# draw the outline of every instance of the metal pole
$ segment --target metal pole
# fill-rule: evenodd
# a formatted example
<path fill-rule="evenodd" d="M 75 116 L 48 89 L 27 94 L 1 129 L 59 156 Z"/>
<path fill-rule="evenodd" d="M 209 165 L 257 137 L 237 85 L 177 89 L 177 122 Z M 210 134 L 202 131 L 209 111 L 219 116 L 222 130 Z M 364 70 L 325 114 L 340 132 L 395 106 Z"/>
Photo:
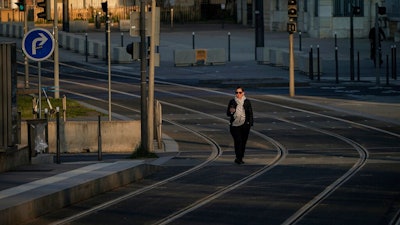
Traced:
<path fill-rule="evenodd" d="M 379 66 L 376 65 L 381 62 L 377 60 L 379 60 L 379 49 L 378 51 L 379 45 L 379 28 L 378 13 L 378 9 L 379 7 L 377 2 L 375 5 L 375 36 L 374 40 L 375 52 L 375 59 L 374 57 L 375 63 L 376 83 L 377 87 L 378 86 L 380 85 L 380 81 Z"/>
<path fill-rule="evenodd" d="M 123 43 L 124 41 L 124 35 L 122 31 L 121 33 L 121 47 L 125 46 L 124 45 Z"/>
<path fill-rule="evenodd" d="M 173 22 L 174 18 L 173 20 L 174 16 L 174 11 L 172 7 L 170 11 L 171 12 L 170 16 L 171 14 L 170 19 L 171 25 L 171 29 L 173 29 Z"/>
<path fill-rule="evenodd" d="M 140 48 L 140 58 L 141 62 L 140 66 L 141 72 L 141 144 L 144 149 L 147 149 L 147 133 L 146 129 L 147 129 L 146 123 L 147 121 L 146 117 L 147 113 L 147 103 L 146 80 L 147 74 L 146 51 L 146 44 L 145 21 L 145 6 L 146 2 L 145 0 L 141 0 L 140 3 L 140 35 L 141 39 Z"/>
<path fill-rule="evenodd" d="M 55 142 L 57 142 L 56 151 L 56 163 L 59 164 L 61 163 L 60 154 L 60 121 L 59 116 L 60 118 L 59 111 L 59 107 L 56 107 L 56 137 L 57 141 Z"/>
<path fill-rule="evenodd" d="M 59 91 L 60 90 L 59 83 L 59 53 L 58 34 L 58 19 L 57 4 L 58 0 L 54 0 L 54 20 L 53 24 L 54 34 L 54 59 L 54 89 L 55 87 L 54 97 L 55 99 L 59 99 L 60 98 Z"/>
<path fill-rule="evenodd" d="M 389 85 L 389 55 L 386 55 L 386 85 Z"/>
<path fill-rule="evenodd" d="M 303 32 L 299 31 L 299 51 L 302 51 L 302 33 Z"/>
<path fill-rule="evenodd" d="M 395 44 L 394 47 L 394 80 L 397 80 L 397 48 Z"/>
<path fill-rule="evenodd" d="M 320 81 L 320 49 L 318 44 L 317 47 L 317 80 Z"/>
<path fill-rule="evenodd" d="M 313 68 L 314 70 L 313 59 L 313 47 L 311 44 L 310 48 L 309 57 L 309 79 L 313 80 L 314 78 L 314 73 Z"/>
<path fill-rule="evenodd" d="M 337 35 L 335 31 L 334 35 L 335 47 L 337 47 Z"/>
<path fill-rule="evenodd" d="M 156 13 L 157 9 L 156 8 L 156 4 L 155 0 L 152 0 L 151 13 L 151 24 L 150 53 L 150 58 L 148 86 L 148 101 L 147 108 L 148 106 L 147 125 L 147 130 L 148 132 L 147 137 L 147 141 L 148 151 L 153 152 L 154 150 L 154 142 L 153 144 L 154 136 L 154 82 L 155 64 L 154 59 L 155 61 L 155 37 Z"/>
<path fill-rule="evenodd" d="M 354 79 L 354 34 L 353 17 L 354 17 L 353 10 L 353 5 L 354 4 L 350 3 L 351 4 L 350 11 L 350 80 L 353 81 Z"/>
<path fill-rule="evenodd" d="M 231 60 L 231 34 L 232 33 L 228 32 L 228 62 L 232 61 Z"/>
<path fill-rule="evenodd" d="M 360 81 L 360 53 L 361 52 L 357 51 L 357 81 Z"/>
<path fill-rule="evenodd" d="M 394 76 L 394 68 L 395 64 L 394 57 L 394 47 L 392 44 L 391 49 L 391 77 L 393 80 Z"/>
<path fill-rule="evenodd" d="M 102 142 L 101 127 L 101 115 L 98 115 L 98 161 L 101 161 L 102 159 Z"/>
<path fill-rule="evenodd" d="M 42 90 L 41 85 L 42 87 L 41 82 L 41 63 L 42 62 L 38 61 L 38 119 L 42 118 L 41 117 L 41 98 L 42 100 L 41 94 Z"/>
<path fill-rule="evenodd" d="M 192 32 L 192 49 L 195 49 L 195 32 Z"/>
<path fill-rule="evenodd" d="M 107 26 L 107 42 L 108 40 L 107 48 L 108 66 L 108 120 L 111 121 L 112 119 L 111 98 L 111 52 L 110 27 L 110 22 L 108 12 L 107 14 L 107 22 L 106 20 Z"/>
<path fill-rule="evenodd" d="M 338 68 L 339 68 L 338 65 L 338 48 L 336 45 L 335 50 L 335 73 L 336 71 L 335 75 L 336 79 L 336 83 L 339 83 L 339 77 L 338 73 L 339 75 L 338 71 L 339 73 Z"/>
<path fill-rule="evenodd" d="M 86 62 L 88 62 L 88 35 L 89 34 L 85 33 L 85 54 Z"/>
<path fill-rule="evenodd" d="M 293 32 L 289 33 L 289 56 L 290 60 L 289 65 L 289 81 L 290 97 L 294 97 L 295 95 L 295 89 L 294 84 L 295 86 L 294 77 L 294 46 L 293 33 L 291 33 Z"/>

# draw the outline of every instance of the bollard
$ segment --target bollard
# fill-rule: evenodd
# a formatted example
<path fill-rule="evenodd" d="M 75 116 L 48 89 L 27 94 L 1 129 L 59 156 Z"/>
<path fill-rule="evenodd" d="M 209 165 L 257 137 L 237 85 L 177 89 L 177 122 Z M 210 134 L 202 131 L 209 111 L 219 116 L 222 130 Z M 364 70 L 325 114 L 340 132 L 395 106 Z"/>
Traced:
<path fill-rule="evenodd" d="M 309 79 L 313 80 L 313 47 L 311 44 L 309 54 Z"/>
<path fill-rule="evenodd" d="M 65 123 L 66 121 L 66 116 L 67 106 L 67 102 L 66 95 L 63 95 L 62 101 L 63 109 L 63 119 Z"/>
<path fill-rule="evenodd" d="M 60 121 L 59 116 L 60 118 L 59 111 L 59 107 L 56 107 L 56 163 L 59 164 L 61 163 L 60 154 Z"/>
<path fill-rule="evenodd" d="M 320 80 L 320 52 L 319 45 L 317 45 L 317 78 L 319 82 Z"/>
<path fill-rule="evenodd" d="M 195 32 L 192 32 L 192 49 L 195 49 Z"/>
<path fill-rule="evenodd" d="M 46 120 L 48 120 L 48 108 L 45 108 L 44 111 L 44 115 Z"/>
<path fill-rule="evenodd" d="M 335 47 L 337 47 L 337 35 L 335 31 L 334 36 Z"/>
<path fill-rule="evenodd" d="M 230 62 L 231 58 L 231 34 L 232 33 L 228 32 L 228 62 Z"/>
<path fill-rule="evenodd" d="M 302 34 L 300 30 L 299 32 L 299 50 L 301 53 L 302 49 Z"/>
<path fill-rule="evenodd" d="M 44 110 L 45 116 L 46 121 L 47 119 L 47 125 L 48 123 L 48 118 L 49 120 L 48 115 L 49 113 L 48 108 L 45 108 Z M 45 142 L 48 143 L 49 143 L 48 134 L 48 129 L 49 128 L 45 129 Z M 45 152 L 48 153 L 49 151 L 49 146 L 47 146 Z"/>
<path fill-rule="evenodd" d="M 394 47 L 394 80 L 397 80 L 397 48 L 395 44 Z"/>
<path fill-rule="evenodd" d="M 392 44 L 391 49 L 391 78 L 394 79 L 394 68 L 395 64 L 394 57 L 394 47 Z"/>
<path fill-rule="evenodd" d="M 121 47 L 125 46 L 124 45 L 123 43 L 124 41 L 124 35 L 122 31 L 121 33 Z"/>
<path fill-rule="evenodd" d="M 386 85 L 389 85 L 389 55 L 386 55 Z"/>
<path fill-rule="evenodd" d="M 88 62 L 88 35 L 89 34 L 85 33 L 85 54 L 86 62 Z"/>
<path fill-rule="evenodd" d="M 335 77 L 336 75 L 336 83 L 339 83 L 339 78 L 338 67 L 339 69 L 338 64 L 338 48 L 336 45 L 335 50 L 335 67 L 336 71 L 334 72 L 336 72 Z"/>
<path fill-rule="evenodd" d="M 360 81 L 360 53 L 358 50 L 357 55 L 357 81 Z"/>
<path fill-rule="evenodd" d="M 102 144 L 101 129 L 101 115 L 99 115 L 98 118 L 98 161 L 101 161 L 102 159 Z"/>

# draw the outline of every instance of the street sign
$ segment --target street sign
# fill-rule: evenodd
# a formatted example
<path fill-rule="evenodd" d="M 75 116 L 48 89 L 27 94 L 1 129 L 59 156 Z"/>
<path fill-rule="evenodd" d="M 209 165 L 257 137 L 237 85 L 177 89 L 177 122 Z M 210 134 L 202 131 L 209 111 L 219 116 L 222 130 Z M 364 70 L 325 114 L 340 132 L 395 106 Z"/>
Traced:
<path fill-rule="evenodd" d="M 297 26 L 295 25 L 298 25 L 294 22 L 290 22 L 288 23 L 287 24 L 287 31 L 290 33 L 297 32 Z"/>
<path fill-rule="evenodd" d="M 53 53 L 54 49 L 55 42 L 52 34 L 47 30 L 40 28 L 36 28 L 31 30 L 26 34 L 25 34 L 23 39 L 22 42 L 22 49 L 25 55 L 30 59 L 36 61 L 42 61 L 46 59 Z"/>

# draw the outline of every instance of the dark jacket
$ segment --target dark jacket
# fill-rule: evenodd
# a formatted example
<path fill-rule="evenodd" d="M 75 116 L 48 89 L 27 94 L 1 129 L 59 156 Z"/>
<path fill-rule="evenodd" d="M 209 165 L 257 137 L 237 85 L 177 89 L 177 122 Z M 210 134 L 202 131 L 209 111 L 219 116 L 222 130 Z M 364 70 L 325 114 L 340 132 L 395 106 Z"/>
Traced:
<path fill-rule="evenodd" d="M 245 111 L 245 124 L 252 126 L 253 126 L 253 114 L 252 107 L 250 101 L 251 100 L 245 99 L 243 106 Z M 231 99 L 229 102 L 227 109 L 227 116 L 230 117 L 230 126 L 234 120 L 234 116 L 233 118 L 234 113 L 232 113 L 231 114 L 230 109 L 232 105 L 235 109 L 237 105 L 235 99 Z"/>

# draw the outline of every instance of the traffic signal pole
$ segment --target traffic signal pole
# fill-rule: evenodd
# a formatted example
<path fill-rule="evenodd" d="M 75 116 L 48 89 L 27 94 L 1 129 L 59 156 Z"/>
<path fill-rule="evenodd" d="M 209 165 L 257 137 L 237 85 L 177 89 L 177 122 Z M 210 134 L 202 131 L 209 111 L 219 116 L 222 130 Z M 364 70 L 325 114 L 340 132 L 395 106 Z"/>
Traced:
<path fill-rule="evenodd" d="M 294 97 L 295 95 L 295 91 L 294 72 L 294 43 L 293 32 L 289 33 L 289 85 L 290 97 Z"/>
<path fill-rule="evenodd" d="M 54 0 L 54 11 L 53 30 L 53 35 L 55 43 L 54 50 L 54 86 L 55 90 L 54 91 L 54 97 L 55 99 L 59 99 L 60 98 L 59 91 L 60 90 L 59 83 L 59 54 L 58 35 L 58 19 L 57 4 L 57 0 Z"/>
<path fill-rule="evenodd" d="M 288 0 L 288 13 L 289 21 L 287 25 L 287 30 L 289 34 L 289 91 L 290 97 L 294 97 L 295 95 L 295 89 L 294 68 L 294 40 L 293 33 L 297 31 L 297 1 L 295 0 Z"/>
<path fill-rule="evenodd" d="M 155 0 L 152 0 L 151 11 L 152 11 L 151 16 L 151 26 L 150 45 L 149 76 L 148 83 L 149 81 L 148 88 L 148 102 L 147 125 L 147 148 L 149 152 L 153 152 L 154 150 L 154 145 L 153 141 L 154 137 L 154 84 L 155 62 L 155 41 L 156 35 L 155 37 L 156 21 L 156 4 Z"/>
<path fill-rule="evenodd" d="M 143 149 L 146 150 L 148 149 L 147 132 L 147 100 L 146 83 L 147 71 L 146 48 L 146 42 L 145 19 L 145 8 L 146 0 L 141 0 L 140 3 L 140 41 L 141 39 L 140 48 L 140 58 L 141 62 L 140 66 L 141 82 L 141 144 Z"/>

